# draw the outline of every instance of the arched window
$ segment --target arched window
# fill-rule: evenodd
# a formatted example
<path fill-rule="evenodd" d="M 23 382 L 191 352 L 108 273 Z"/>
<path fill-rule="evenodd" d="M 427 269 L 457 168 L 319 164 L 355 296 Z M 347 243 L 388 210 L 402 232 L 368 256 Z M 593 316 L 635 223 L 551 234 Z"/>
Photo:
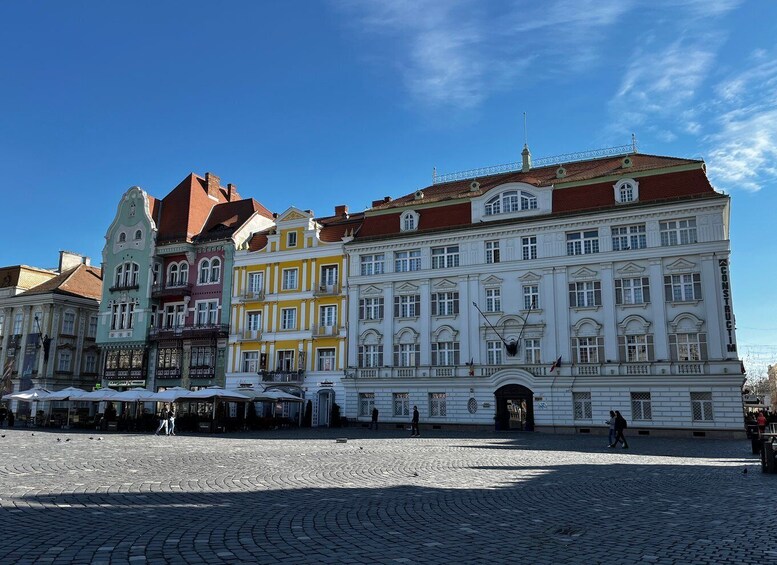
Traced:
<path fill-rule="evenodd" d="M 537 209 L 537 198 L 533 194 L 526 192 L 521 192 L 521 200 L 520 198 L 521 206 L 521 210 L 532 210 Z"/>
<path fill-rule="evenodd" d="M 485 215 L 491 215 L 537 209 L 537 200 L 536 196 L 528 192 L 512 190 L 509 190 L 495 196 L 486 202 L 485 209 Z"/>
<path fill-rule="evenodd" d="M 617 203 L 627 203 L 639 201 L 639 195 L 638 182 L 632 179 L 620 179 L 614 186 L 614 195 Z"/>
<path fill-rule="evenodd" d="M 184 262 L 180 263 L 179 270 L 179 283 L 182 285 L 186 285 L 188 282 L 188 273 L 189 267 L 188 263 L 184 261 Z"/>
<path fill-rule="evenodd" d="M 140 240 L 142 237 L 142 231 L 140 230 L 136 230 L 134 238 L 136 240 Z"/>
<path fill-rule="evenodd" d="M 213 283 L 219 282 L 220 278 L 220 261 L 218 258 L 214 258 L 211 262 L 210 275 L 210 282 Z"/>
<path fill-rule="evenodd" d="M 118 239 L 119 244 L 120 243 L 122 243 L 126 242 L 126 233 L 124 232 L 120 232 Z"/>
<path fill-rule="evenodd" d="M 170 264 L 168 272 L 168 283 L 167 283 L 169 287 L 178 286 L 178 264 Z"/>
<path fill-rule="evenodd" d="M 200 264 L 199 273 L 198 284 L 206 284 L 209 282 L 210 268 L 210 260 L 204 259 Z"/>
<path fill-rule="evenodd" d="M 401 215 L 400 227 L 401 231 L 415 231 L 418 227 L 418 221 L 420 216 L 417 212 L 413 211 L 407 211 Z"/>

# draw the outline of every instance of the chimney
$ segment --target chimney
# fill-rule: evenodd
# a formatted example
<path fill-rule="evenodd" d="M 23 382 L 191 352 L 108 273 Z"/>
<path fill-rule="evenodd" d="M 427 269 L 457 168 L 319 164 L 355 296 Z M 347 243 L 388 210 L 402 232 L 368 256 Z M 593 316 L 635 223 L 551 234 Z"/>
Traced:
<path fill-rule="evenodd" d="M 212 173 L 207 172 L 205 176 L 207 188 L 207 194 L 213 197 L 218 200 L 219 198 L 220 178 Z"/>
<path fill-rule="evenodd" d="M 337 205 L 339 206 L 335 206 L 335 216 L 340 217 L 347 217 L 348 215 L 348 206 L 346 205 Z"/>
<path fill-rule="evenodd" d="M 62 250 L 60 252 L 58 271 L 61 273 L 82 264 L 90 267 L 90 258 L 79 254 Z"/>
<path fill-rule="evenodd" d="M 522 172 L 528 172 L 531 168 L 531 154 L 527 144 L 525 144 L 523 149 L 521 153 L 522 157 Z"/>
<path fill-rule="evenodd" d="M 241 198 L 237 190 L 236 185 L 230 183 L 227 185 L 228 193 L 227 198 L 230 202 L 238 200 Z"/>
<path fill-rule="evenodd" d="M 381 200 L 374 200 L 372 203 L 372 207 L 376 207 L 391 202 L 392 198 L 390 196 L 386 196 Z"/>

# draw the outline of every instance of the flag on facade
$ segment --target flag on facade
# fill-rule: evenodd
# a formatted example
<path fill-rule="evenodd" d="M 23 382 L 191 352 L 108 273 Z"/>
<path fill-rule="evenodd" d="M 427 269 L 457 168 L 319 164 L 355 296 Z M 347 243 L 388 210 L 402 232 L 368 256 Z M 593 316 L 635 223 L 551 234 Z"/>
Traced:
<path fill-rule="evenodd" d="M 9 386 L 13 370 L 14 362 L 14 357 L 9 357 L 6 362 L 0 383 L 0 395 L 11 389 Z"/>
<path fill-rule="evenodd" d="M 550 368 L 550 372 L 552 373 L 555 369 L 560 367 L 561 365 L 561 361 L 562 357 L 560 355 L 557 360 L 553 362 L 553 363 Z"/>

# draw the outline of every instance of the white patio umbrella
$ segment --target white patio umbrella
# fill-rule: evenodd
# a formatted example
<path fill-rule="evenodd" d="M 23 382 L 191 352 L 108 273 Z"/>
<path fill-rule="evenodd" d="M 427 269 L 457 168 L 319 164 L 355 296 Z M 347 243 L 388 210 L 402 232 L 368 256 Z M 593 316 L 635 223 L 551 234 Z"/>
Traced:
<path fill-rule="evenodd" d="M 281 391 L 265 391 L 263 395 L 270 399 L 276 401 L 297 402 L 301 402 L 305 401 L 301 398 Z"/>
<path fill-rule="evenodd" d="M 102 388 L 87 393 L 78 400 L 87 401 L 100 401 L 111 400 L 114 395 L 118 394 L 118 391 L 110 388 Z"/>
<path fill-rule="evenodd" d="M 251 400 L 251 396 L 242 393 L 235 390 L 230 390 L 219 387 L 211 387 L 195 391 L 191 391 L 179 398 L 183 400 L 195 400 L 216 399 L 231 401 L 244 401 Z"/>
<path fill-rule="evenodd" d="M 12 399 L 26 401 L 43 400 L 52 394 L 49 390 L 41 387 L 36 387 L 25 390 L 3 396 L 3 399 Z"/>
<path fill-rule="evenodd" d="M 147 389 L 141 387 L 137 387 L 125 391 L 119 392 L 109 398 L 111 401 L 120 402 L 135 402 L 148 400 L 152 400 L 153 392 Z"/>
<path fill-rule="evenodd" d="M 70 402 L 74 400 L 79 400 L 88 393 L 81 389 L 73 387 L 70 387 L 57 391 L 50 394 L 46 399 L 48 401 L 68 401 L 67 417 L 67 421 L 66 425 L 69 429 L 71 406 Z"/>
<path fill-rule="evenodd" d="M 151 394 L 146 400 L 160 402 L 174 402 L 190 393 L 190 390 L 182 387 L 173 387 L 162 391 Z"/>

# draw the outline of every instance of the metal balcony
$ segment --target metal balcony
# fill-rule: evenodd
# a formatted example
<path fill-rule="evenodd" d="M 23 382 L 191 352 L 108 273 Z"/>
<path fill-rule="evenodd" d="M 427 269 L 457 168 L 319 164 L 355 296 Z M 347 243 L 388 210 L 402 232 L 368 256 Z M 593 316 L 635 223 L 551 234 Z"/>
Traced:
<path fill-rule="evenodd" d="M 168 284 L 158 283 L 152 286 L 152 298 L 176 297 L 185 296 L 191 296 L 193 284 L 189 283 L 181 284 Z"/>

